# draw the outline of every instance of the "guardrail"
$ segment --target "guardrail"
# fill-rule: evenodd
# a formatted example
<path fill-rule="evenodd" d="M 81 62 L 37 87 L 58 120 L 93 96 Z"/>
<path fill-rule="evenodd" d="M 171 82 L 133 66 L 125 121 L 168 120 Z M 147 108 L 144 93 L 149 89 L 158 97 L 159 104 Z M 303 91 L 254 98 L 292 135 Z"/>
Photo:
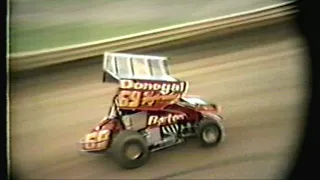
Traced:
<path fill-rule="evenodd" d="M 240 26 L 253 24 L 269 20 L 273 20 L 294 15 L 297 11 L 293 2 L 287 2 L 258 9 L 221 17 L 208 19 L 194 22 L 177 25 L 125 36 L 88 43 L 42 51 L 21 53 L 9 54 L 9 60 L 11 71 L 17 71 L 52 65 L 75 60 L 102 55 L 105 51 L 112 52 L 118 52 L 141 48 L 182 39 L 187 38 L 194 37 L 202 34 L 220 31 Z"/>

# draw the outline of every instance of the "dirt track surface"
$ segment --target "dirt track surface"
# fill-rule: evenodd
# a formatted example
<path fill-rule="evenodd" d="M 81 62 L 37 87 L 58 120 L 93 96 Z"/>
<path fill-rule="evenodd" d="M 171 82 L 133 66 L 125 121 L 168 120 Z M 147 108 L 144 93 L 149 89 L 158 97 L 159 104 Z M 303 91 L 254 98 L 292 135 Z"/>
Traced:
<path fill-rule="evenodd" d="M 214 179 L 264 179 L 283 178 L 295 157 L 294 152 L 299 142 L 299 135 L 303 133 L 301 128 L 305 121 L 303 114 L 307 95 L 306 86 L 307 59 L 303 55 L 304 47 L 291 26 L 284 24 L 261 29 L 173 49 L 162 51 L 154 51 L 149 54 L 169 56 L 181 63 L 172 63 L 171 70 L 176 77 L 190 81 L 190 94 L 198 94 L 213 102 L 217 102 L 223 106 L 223 115 L 226 119 L 224 123 L 227 131 L 226 141 L 217 148 L 207 149 L 200 148 L 196 140 L 192 140 L 188 143 L 164 150 L 153 154 L 148 164 L 136 170 L 122 170 L 104 155 L 84 154 L 78 152 L 76 142 L 105 115 L 116 85 L 110 83 L 102 84 L 101 59 L 72 63 L 60 68 L 49 69 L 11 81 L 11 161 L 14 171 L 23 179 L 153 179 L 161 178 L 176 179 L 201 179 L 205 178 Z"/>

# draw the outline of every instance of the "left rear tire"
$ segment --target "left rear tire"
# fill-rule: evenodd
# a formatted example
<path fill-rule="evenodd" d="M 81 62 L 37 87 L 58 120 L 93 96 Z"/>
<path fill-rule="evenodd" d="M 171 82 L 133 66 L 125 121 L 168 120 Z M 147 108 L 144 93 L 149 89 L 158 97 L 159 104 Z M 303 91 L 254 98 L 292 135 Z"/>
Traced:
<path fill-rule="evenodd" d="M 149 160 L 150 152 L 146 141 L 144 137 L 139 133 L 135 131 L 129 130 L 125 130 L 121 132 L 115 137 L 115 138 L 111 146 L 111 150 L 114 160 L 123 168 L 128 169 L 132 169 L 137 168 L 143 165 Z"/>

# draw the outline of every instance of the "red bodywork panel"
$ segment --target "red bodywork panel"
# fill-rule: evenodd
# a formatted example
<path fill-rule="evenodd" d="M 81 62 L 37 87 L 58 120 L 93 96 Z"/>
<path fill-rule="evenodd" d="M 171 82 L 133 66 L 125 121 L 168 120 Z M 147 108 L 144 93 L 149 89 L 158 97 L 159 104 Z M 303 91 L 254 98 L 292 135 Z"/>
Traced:
<path fill-rule="evenodd" d="M 81 140 L 82 150 L 87 151 L 99 151 L 104 150 L 108 148 L 111 142 L 112 136 L 114 134 L 116 134 L 122 130 L 123 130 L 123 127 L 118 120 L 107 119 L 102 121 L 89 132 L 91 133 L 86 134 L 85 138 Z"/>
<path fill-rule="evenodd" d="M 215 108 L 206 107 L 206 108 L 202 107 L 197 109 L 188 107 L 181 106 L 177 104 L 171 104 L 164 109 L 156 111 L 147 111 L 147 119 L 142 121 L 146 121 L 146 125 L 145 128 L 151 128 L 161 126 L 169 125 L 177 122 L 178 121 L 184 121 L 188 122 L 197 121 L 201 120 L 202 114 L 211 113 L 215 113 Z M 112 140 L 113 135 L 117 134 L 124 129 L 122 125 L 119 120 L 115 119 L 109 119 L 102 121 L 86 135 L 85 142 L 87 143 L 82 143 L 82 149 L 86 151 L 97 151 L 104 150 L 110 147 Z"/>

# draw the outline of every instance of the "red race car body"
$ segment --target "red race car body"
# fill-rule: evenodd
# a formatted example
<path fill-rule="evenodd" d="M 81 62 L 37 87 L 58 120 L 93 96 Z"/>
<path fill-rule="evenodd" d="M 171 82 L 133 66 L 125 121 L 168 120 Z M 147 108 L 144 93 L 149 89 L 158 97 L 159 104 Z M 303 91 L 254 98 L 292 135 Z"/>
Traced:
<path fill-rule="evenodd" d="M 109 150 L 118 164 L 124 168 L 136 168 L 141 166 L 147 162 L 149 158 L 150 152 L 156 151 L 165 148 L 184 142 L 186 138 L 194 136 L 198 137 L 202 145 L 207 147 L 217 145 L 224 139 L 225 131 L 222 124 L 221 109 L 219 105 L 208 102 L 199 97 L 186 95 L 189 86 L 188 82 L 179 80 L 174 78 L 164 79 L 158 78 L 140 79 L 130 78 L 118 78 L 119 87 L 113 99 L 108 115 L 103 119 L 80 140 L 81 150 L 89 152 L 105 152 Z"/>

